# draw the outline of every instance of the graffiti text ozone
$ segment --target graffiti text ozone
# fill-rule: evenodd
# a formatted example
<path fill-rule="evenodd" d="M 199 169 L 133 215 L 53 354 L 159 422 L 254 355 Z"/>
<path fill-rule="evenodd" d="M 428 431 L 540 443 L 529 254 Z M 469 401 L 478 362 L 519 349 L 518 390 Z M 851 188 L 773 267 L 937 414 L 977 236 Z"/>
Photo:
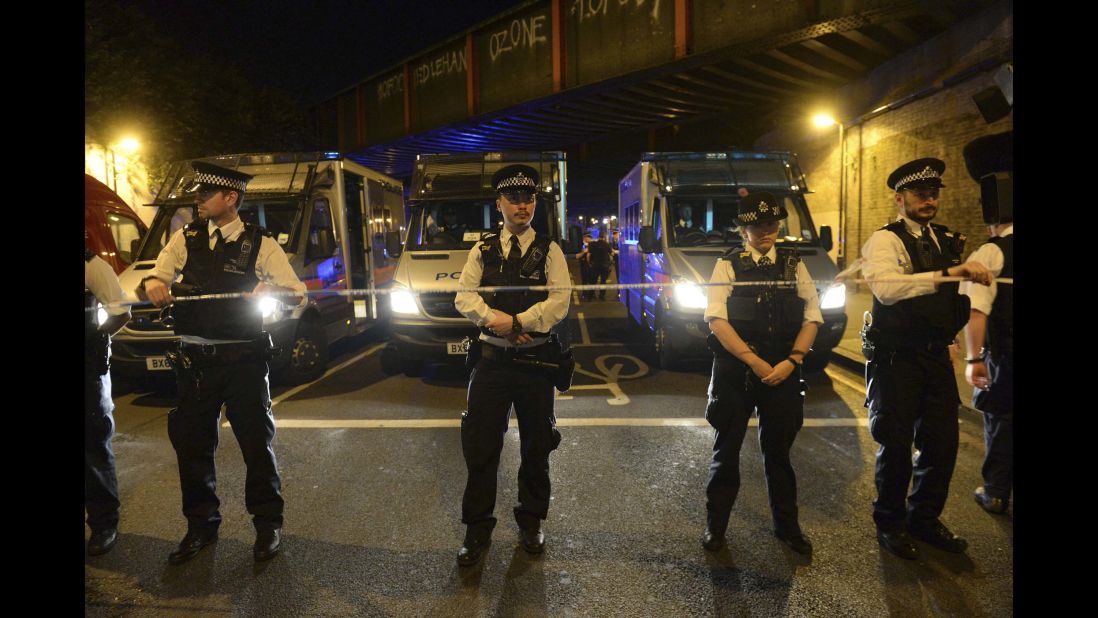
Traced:
<path fill-rule="evenodd" d="M 545 33 L 546 15 L 538 15 L 523 19 L 513 20 L 508 27 L 492 34 L 489 43 L 490 58 L 494 62 L 502 53 L 523 48 L 533 49 L 536 44 L 548 42 Z"/>

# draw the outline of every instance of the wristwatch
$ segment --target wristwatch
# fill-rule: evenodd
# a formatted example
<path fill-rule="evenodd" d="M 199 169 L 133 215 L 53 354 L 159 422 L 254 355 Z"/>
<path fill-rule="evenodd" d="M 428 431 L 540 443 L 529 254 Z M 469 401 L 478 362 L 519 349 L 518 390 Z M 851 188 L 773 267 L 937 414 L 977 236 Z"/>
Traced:
<path fill-rule="evenodd" d="M 517 317 L 518 316 L 513 316 L 512 327 L 512 331 L 516 333 L 522 333 L 522 326 Z"/>

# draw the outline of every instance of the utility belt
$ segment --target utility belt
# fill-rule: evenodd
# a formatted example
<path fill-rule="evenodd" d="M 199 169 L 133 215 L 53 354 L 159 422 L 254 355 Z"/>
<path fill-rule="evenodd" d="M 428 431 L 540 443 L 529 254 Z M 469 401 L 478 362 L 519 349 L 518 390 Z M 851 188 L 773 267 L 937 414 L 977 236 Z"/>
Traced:
<path fill-rule="evenodd" d="M 281 350 L 275 347 L 269 333 L 263 332 L 260 336 L 251 341 L 235 343 L 203 344 L 180 342 L 176 348 L 166 353 L 167 361 L 175 370 L 185 370 L 218 366 L 224 366 L 248 362 L 268 361 L 278 356 Z"/>
<path fill-rule="evenodd" d="M 868 361 L 896 355 L 912 355 L 918 353 L 925 353 L 936 356 L 948 355 L 948 350 L 953 341 L 938 339 L 930 339 L 902 340 L 896 337 L 886 335 L 879 329 L 873 328 L 871 324 L 871 318 L 865 318 L 869 323 L 864 324 L 861 333 L 863 354 Z"/>
<path fill-rule="evenodd" d="M 556 334 L 552 333 L 546 342 L 536 346 L 524 348 L 501 347 L 478 339 L 466 338 L 463 342 L 467 350 L 466 367 L 472 370 L 481 359 L 494 365 L 514 365 L 520 367 L 547 371 L 557 390 L 565 393 L 570 387 L 575 366 L 574 356 L 571 349 L 564 351 Z"/>

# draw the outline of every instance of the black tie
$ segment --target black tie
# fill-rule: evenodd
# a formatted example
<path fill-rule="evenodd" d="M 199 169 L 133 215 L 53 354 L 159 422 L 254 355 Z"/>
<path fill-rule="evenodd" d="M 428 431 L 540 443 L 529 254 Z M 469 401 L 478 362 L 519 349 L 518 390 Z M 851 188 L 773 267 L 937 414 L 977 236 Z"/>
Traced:
<path fill-rule="evenodd" d="M 923 259 L 925 268 L 936 268 L 940 262 L 941 258 L 941 253 L 931 237 L 927 226 L 923 226 L 921 235 L 919 239 L 919 251 Z"/>
<path fill-rule="evenodd" d="M 510 240 L 511 246 L 507 259 L 507 265 L 509 272 L 513 275 L 517 275 L 522 255 L 518 237 L 514 235 L 512 235 Z"/>
<path fill-rule="evenodd" d="M 220 248 L 223 243 L 223 237 L 220 228 L 216 228 L 214 234 L 215 238 L 214 251 L 216 251 Z"/>
<path fill-rule="evenodd" d="M 771 260 L 768 256 L 764 256 L 760 257 L 757 263 L 760 266 L 768 266 L 772 264 Z"/>

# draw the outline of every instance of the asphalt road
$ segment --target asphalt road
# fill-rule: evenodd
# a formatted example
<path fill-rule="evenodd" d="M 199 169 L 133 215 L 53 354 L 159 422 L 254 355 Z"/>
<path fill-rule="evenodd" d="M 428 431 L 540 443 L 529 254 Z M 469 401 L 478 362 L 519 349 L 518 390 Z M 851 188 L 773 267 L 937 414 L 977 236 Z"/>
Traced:
<path fill-rule="evenodd" d="M 244 468 L 233 432 L 223 425 L 217 461 L 223 520 L 219 542 L 185 565 L 169 566 L 166 557 L 185 532 L 175 459 L 165 428 L 173 389 L 117 393 L 115 448 L 122 503 L 120 539 L 110 554 L 85 558 L 86 615 L 401 616 L 1001 616 L 1013 614 L 1013 518 L 985 514 L 972 500 L 983 455 L 980 425 L 963 416 L 960 453 L 943 521 L 971 543 L 966 555 L 950 554 L 922 545 L 919 561 L 906 562 L 878 548 L 872 521 L 874 443 L 866 427 L 862 376 L 836 365 L 808 380 L 806 420 L 794 446 L 802 527 L 816 548 L 811 560 L 793 553 L 773 537 L 756 430 L 750 428 L 741 453 L 742 487 L 731 520 L 728 549 L 712 555 L 699 546 L 705 518 L 704 488 L 713 432 L 703 420 L 709 369 L 705 362 L 681 373 L 655 369 L 648 340 L 627 328 L 620 305 L 608 301 L 579 304 L 587 336 L 575 325 L 579 371 L 572 388 L 555 405 L 564 443 L 551 457 L 553 500 L 546 526 L 547 552 L 533 558 L 520 549 L 509 507 L 517 501 L 518 431 L 509 431 L 500 465 L 496 532 L 486 558 L 474 568 L 458 568 L 454 558 L 464 536 L 459 511 L 465 476 L 457 423 L 465 406 L 465 380 L 461 370 L 435 370 L 420 378 L 384 375 L 378 362 L 383 333 L 369 334 L 335 347 L 329 375 L 302 389 L 273 389 L 278 432 L 275 442 L 286 504 L 283 552 L 273 560 L 256 566 L 250 554 L 254 533 L 243 503 Z"/>

